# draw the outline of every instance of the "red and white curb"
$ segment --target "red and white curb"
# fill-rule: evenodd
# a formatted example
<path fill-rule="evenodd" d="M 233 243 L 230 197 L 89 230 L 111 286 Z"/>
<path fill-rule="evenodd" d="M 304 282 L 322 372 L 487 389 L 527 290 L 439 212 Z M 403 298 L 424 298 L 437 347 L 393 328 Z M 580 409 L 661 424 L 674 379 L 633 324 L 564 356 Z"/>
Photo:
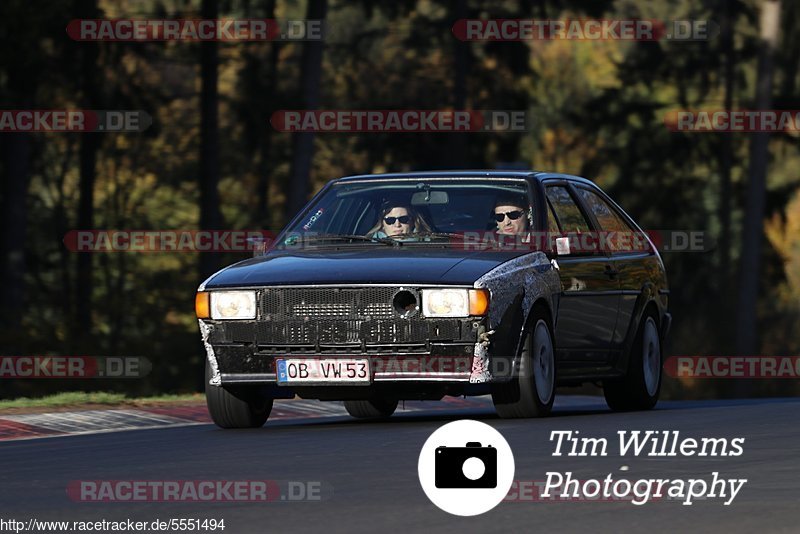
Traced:
<path fill-rule="evenodd" d="M 90 410 L 47 413 L 0 415 L 0 441 L 20 440 L 60 436 L 93 434 L 122 431 L 187 426 L 213 423 L 204 404 L 193 405 L 148 407 L 129 409 Z M 286 402 L 276 401 L 268 421 L 312 419 L 347 416 L 347 412 L 340 402 L 323 402 L 311 400 L 294 400 Z M 491 408 L 491 399 L 487 397 L 449 398 L 435 402 L 407 401 L 398 408 L 398 413 L 470 408 Z"/>

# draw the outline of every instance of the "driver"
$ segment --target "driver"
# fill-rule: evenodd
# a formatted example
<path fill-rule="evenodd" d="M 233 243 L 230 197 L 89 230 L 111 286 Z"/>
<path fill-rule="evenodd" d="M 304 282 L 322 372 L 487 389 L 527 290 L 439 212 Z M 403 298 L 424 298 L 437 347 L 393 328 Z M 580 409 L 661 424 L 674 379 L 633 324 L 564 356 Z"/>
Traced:
<path fill-rule="evenodd" d="M 493 217 L 497 225 L 497 230 L 498 234 L 519 236 L 523 242 L 530 242 L 530 223 L 531 213 L 525 202 L 519 197 L 508 197 L 498 198 L 495 204 Z"/>
<path fill-rule="evenodd" d="M 430 232 L 431 228 L 417 211 L 411 206 L 407 204 L 398 202 L 384 202 L 379 211 L 379 219 L 366 235 L 370 237 L 380 238 L 426 232 Z"/>

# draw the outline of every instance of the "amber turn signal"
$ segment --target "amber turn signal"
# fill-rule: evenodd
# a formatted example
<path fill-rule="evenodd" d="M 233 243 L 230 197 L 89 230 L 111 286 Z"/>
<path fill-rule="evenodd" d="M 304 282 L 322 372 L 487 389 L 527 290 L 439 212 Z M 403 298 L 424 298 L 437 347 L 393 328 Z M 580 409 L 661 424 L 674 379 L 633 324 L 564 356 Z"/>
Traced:
<path fill-rule="evenodd" d="M 195 305 L 195 309 L 197 318 L 202 319 L 206 319 L 210 317 L 209 292 L 199 292 L 196 294 Z"/>
<path fill-rule="evenodd" d="M 489 298 L 490 294 L 488 289 L 469 289 L 469 315 L 476 316 L 482 316 L 487 314 L 489 306 Z"/>

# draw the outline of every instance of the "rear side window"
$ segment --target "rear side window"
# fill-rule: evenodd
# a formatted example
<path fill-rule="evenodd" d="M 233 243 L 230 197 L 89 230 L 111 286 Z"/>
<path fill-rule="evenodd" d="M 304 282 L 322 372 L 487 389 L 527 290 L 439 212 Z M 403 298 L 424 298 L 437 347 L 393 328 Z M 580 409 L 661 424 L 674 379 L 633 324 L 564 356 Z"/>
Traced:
<path fill-rule="evenodd" d="M 604 199 L 592 191 L 578 187 L 579 194 L 595 217 L 601 229 L 605 231 L 627 231 L 632 232 L 633 230 L 611 207 Z"/>
<path fill-rule="evenodd" d="M 640 250 L 649 250 L 646 239 L 643 234 L 635 230 L 612 208 L 608 202 L 595 192 L 582 188 L 578 188 L 579 195 L 594 216 L 601 230 L 604 234 L 602 241 L 611 252 L 622 252 Z"/>

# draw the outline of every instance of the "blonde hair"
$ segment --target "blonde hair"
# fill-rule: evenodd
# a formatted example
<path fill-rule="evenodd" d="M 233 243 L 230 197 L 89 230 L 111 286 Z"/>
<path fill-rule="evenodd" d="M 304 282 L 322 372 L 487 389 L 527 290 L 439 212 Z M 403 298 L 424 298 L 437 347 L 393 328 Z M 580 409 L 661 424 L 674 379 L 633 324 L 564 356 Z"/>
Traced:
<path fill-rule="evenodd" d="M 406 210 L 411 219 L 412 233 L 427 232 L 431 232 L 431 227 L 424 219 L 419 212 L 418 212 L 409 205 L 401 202 L 393 203 L 389 202 L 382 204 L 377 222 L 366 234 L 367 237 L 372 237 L 378 232 L 383 230 L 384 217 L 395 208 L 402 208 Z"/>

